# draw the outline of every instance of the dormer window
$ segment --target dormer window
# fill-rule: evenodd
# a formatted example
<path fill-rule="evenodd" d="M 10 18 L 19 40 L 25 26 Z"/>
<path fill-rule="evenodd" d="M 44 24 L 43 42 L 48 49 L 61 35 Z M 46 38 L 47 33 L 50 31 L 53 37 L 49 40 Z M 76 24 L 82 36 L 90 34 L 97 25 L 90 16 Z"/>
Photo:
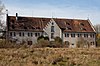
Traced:
<path fill-rule="evenodd" d="M 84 26 L 83 22 L 82 24 L 81 22 L 80 25 Z"/>
<path fill-rule="evenodd" d="M 32 27 L 30 28 L 34 29 L 36 28 Z"/>
<path fill-rule="evenodd" d="M 66 25 L 71 25 L 68 23 L 66 23 Z"/>
<path fill-rule="evenodd" d="M 65 28 L 68 30 L 73 30 L 69 27 Z"/>
<path fill-rule="evenodd" d="M 36 29 L 40 29 L 40 27 L 36 27 Z"/>
<path fill-rule="evenodd" d="M 81 28 L 81 30 L 86 31 L 86 29 L 85 28 Z"/>
<path fill-rule="evenodd" d="M 87 31 L 85 30 L 87 29 L 83 28 L 84 31 Z"/>
<path fill-rule="evenodd" d="M 27 29 L 27 27 L 24 27 L 24 29 Z"/>

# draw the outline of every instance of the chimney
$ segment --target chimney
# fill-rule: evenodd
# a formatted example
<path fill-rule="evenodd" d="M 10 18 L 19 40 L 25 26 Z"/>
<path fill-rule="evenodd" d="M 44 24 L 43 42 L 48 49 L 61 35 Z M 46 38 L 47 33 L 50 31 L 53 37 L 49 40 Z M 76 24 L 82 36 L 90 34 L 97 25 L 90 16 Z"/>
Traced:
<path fill-rule="evenodd" d="M 16 13 L 16 20 L 18 20 L 18 13 Z"/>

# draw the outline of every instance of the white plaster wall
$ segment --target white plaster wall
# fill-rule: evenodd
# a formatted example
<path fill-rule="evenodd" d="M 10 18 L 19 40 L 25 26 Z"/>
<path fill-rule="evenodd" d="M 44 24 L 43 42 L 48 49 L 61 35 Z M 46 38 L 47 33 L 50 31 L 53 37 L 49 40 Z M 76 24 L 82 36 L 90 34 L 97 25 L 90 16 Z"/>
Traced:
<path fill-rule="evenodd" d="M 69 33 L 69 37 L 65 37 L 65 33 L 63 33 L 63 41 L 65 42 L 65 41 L 69 41 L 70 43 L 69 47 L 73 47 L 73 48 L 76 47 L 76 45 L 80 38 L 80 37 L 77 37 L 77 35 L 78 33 L 74 33 L 75 34 L 75 37 L 71 37 L 71 33 Z M 94 38 L 92 38 L 90 36 L 91 33 L 81 33 L 83 38 L 84 38 L 84 40 L 87 40 L 88 42 L 95 42 L 95 37 Z M 84 37 L 84 34 L 88 34 L 88 38 Z M 94 48 L 96 45 L 94 45 Z M 95 35 L 95 33 L 93 33 Z M 72 44 L 74 44 L 73 46 Z M 67 32 L 66 32 L 67 33 Z M 96 44 L 96 43 L 95 43 Z"/>
<path fill-rule="evenodd" d="M 51 39 L 51 32 L 52 34 L 51 30 L 51 26 L 54 26 L 54 37 L 58 36 L 59 37 L 61 38 L 61 33 L 62 35 L 61 30 L 54 20 L 52 18 L 50 21 L 43 30 L 45 31 L 43 32 L 46 32 L 48 34 L 50 41 L 54 41 L 54 39 Z M 51 24 L 54 23 L 54 25 Z"/>
<path fill-rule="evenodd" d="M 17 38 L 18 39 L 17 43 L 22 43 L 22 41 L 25 41 L 27 44 L 27 41 L 32 41 L 33 44 L 38 42 L 37 41 L 38 35 L 36 38 L 35 33 L 40 33 L 41 36 L 42 34 L 42 32 L 33 32 L 23 31 L 10 31 L 9 33 L 9 37 L 12 38 Z M 34 35 L 32 37 L 27 35 L 29 34 L 27 33 L 32 33 Z M 19 36 L 19 33 L 21 33 L 19 32 L 24 33 L 24 37 L 23 35 L 21 36 Z M 12 36 L 10 36 L 10 32 L 12 32 Z M 16 36 L 13 35 L 14 32 L 16 33 Z"/>

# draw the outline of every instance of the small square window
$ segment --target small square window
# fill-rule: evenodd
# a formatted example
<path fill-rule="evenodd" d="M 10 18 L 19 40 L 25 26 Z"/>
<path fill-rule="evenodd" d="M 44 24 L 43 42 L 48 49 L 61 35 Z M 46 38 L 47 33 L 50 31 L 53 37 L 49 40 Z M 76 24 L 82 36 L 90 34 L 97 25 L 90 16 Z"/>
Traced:
<path fill-rule="evenodd" d="M 53 21 L 52 24 L 53 25 L 54 25 Z"/>

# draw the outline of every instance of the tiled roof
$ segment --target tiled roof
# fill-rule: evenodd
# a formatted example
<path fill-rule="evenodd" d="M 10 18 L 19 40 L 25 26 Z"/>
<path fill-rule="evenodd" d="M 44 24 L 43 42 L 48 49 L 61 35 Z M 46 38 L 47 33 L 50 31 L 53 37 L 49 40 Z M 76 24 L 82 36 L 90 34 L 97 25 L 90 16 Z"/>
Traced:
<path fill-rule="evenodd" d="M 15 16 L 8 16 L 8 30 L 11 31 L 43 31 L 43 29 L 52 18 L 45 18 L 31 17 L 20 17 L 18 16 L 17 21 Z M 95 32 L 90 24 L 88 20 L 84 20 L 74 19 L 69 19 L 57 18 L 53 18 L 54 20 L 61 29 L 66 32 Z"/>

